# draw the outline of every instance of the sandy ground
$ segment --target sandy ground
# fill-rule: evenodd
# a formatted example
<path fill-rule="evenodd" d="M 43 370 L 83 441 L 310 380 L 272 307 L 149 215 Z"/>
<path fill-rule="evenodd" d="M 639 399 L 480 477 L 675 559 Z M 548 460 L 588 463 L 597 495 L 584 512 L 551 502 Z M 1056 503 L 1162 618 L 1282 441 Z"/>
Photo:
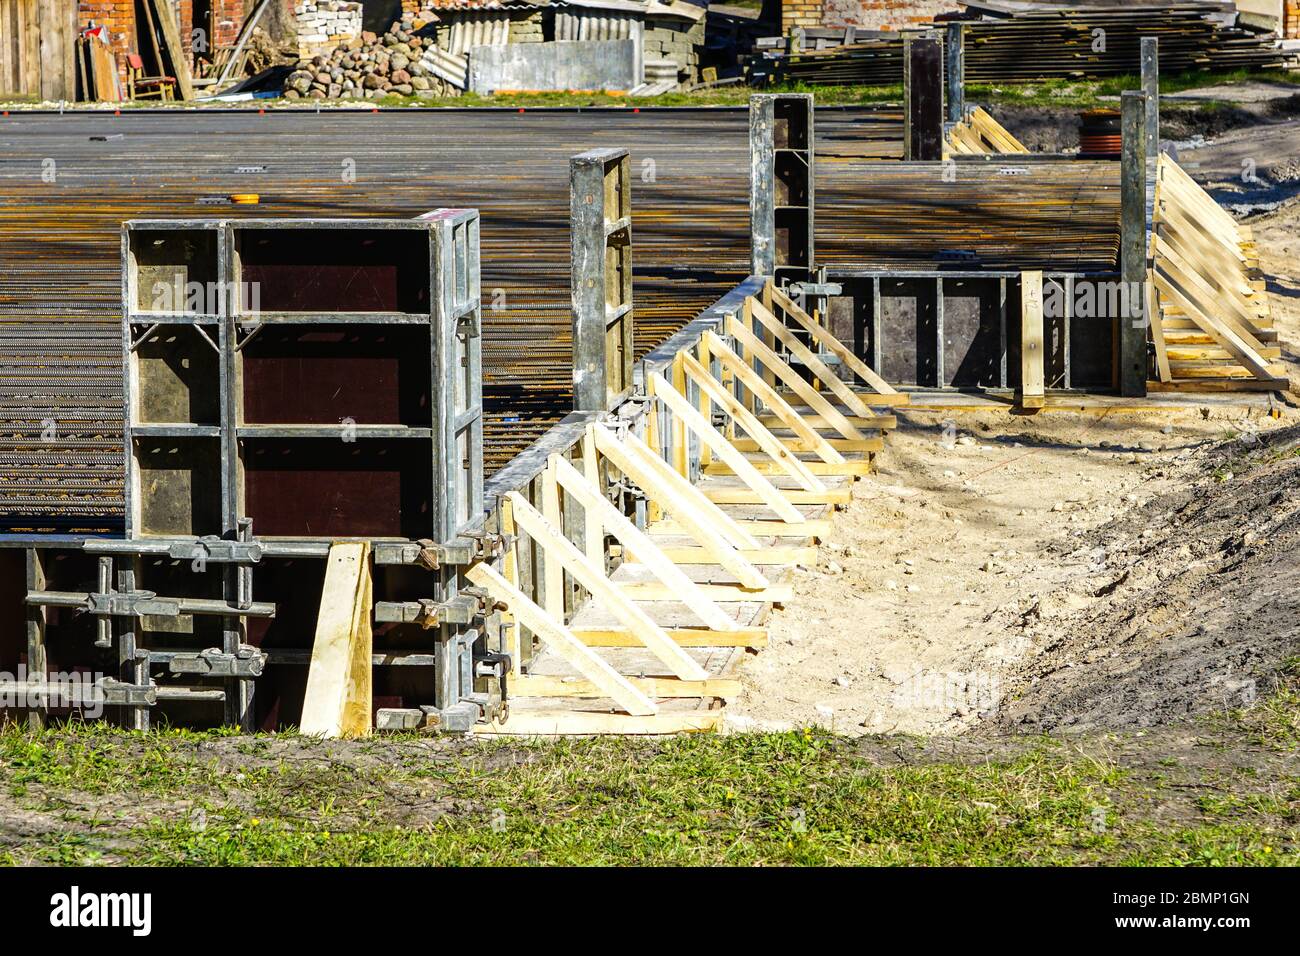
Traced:
<path fill-rule="evenodd" d="M 1294 550 L 1256 555 L 1249 567 L 1239 568 L 1230 542 L 1235 525 L 1264 528 L 1279 542 L 1295 532 L 1296 474 L 1264 475 L 1221 490 L 1234 459 L 1267 446 L 1275 430 L 1300 420 L 1297 409 L 1275 403 L 1272 411 L 1190 407 L 1177 414 L 1126 415 L 905 413 L 878 460 L 879 475 L 857 483 L 852 504 L 840 513 L 817 567 L 797 570 L 795 600 L 772 615 L 769 647 L 743 666 L 744 695 L 729 706 L 730 726 L 774 728 L 815 723 L 849 734 L 896 732 L 955 735 L 976 728 L 1004 730 L 1147 725 L 1203 709 L 1245 703 L 1280 660 L 1300 654 L 1300 607 L 1281 617 L 1271 580 L 1296 580 Z M 1300 203 L 1252 221 L 1292 382 L 1300 382 Z M 1264 643 L 1234 633 L 1234 612 L 1259 614 Z M 1242 588 L 1238 605 L 1224 583 Z M 1185 674 L 1170 662 L 1183 654 Z M 1225 649 L 1230 634 L 1236 659 Z"/>

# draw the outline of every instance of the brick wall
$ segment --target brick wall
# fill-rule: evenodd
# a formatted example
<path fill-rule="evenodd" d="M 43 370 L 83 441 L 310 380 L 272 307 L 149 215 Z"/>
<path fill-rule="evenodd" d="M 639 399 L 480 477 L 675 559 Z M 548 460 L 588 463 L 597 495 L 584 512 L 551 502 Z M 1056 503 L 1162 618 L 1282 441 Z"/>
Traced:
<path fill-rule="evenodd" d="M 1300 0 L 1285 0 L 1284 6 L 1283 27 L 1282 34 L 1284 38 L 1300 39 Z"/>
<path fill-rule="evenodd" d="M 118 62 L 120 72 L 125 80 L 125 54 L 139 51 L 140 39 L 137 34 L 135 12 L 135 0 L 78 0 L 79 25 L 83 30 L 93 24 L 108 26 L 110 47 Z M 199 54 L 209 60 L 214 50 L 223 46 L 232 46 L 236 41 L 244 15 L 244 0 L 211 0 L 213 15 L 213 33 L 207 38 L 208 52 Z M 177 16 L 178 28 L 186 55 L 193 66 L 194 28 L 208 29 L 208 23 L 194 24 L 193 19 L 194 0 L 169 0 Z"/>
<path fill-rule="evenodd" d="M 867 29 L 888 30 L 904 29 L 928 23 L 938 14 L 958 10 L 959 6 L 956 0 L 782 0 L 782 31 L 787 32 L 796 27 L 813 27 L 840 28 L 851 26 Z"/>

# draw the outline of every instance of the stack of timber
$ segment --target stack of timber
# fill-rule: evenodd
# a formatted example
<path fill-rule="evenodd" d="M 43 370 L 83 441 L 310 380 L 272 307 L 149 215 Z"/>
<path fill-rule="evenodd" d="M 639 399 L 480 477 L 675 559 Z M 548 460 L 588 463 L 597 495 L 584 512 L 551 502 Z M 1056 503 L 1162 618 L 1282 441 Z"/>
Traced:
<path fill-rule="evenodd" d="M 1289 387 L 1284 368 L 1275 361 L 1281 354 L 1250 228 L 1237 223 L 1166 153 L 1158 158 L 1150 250 L 1155 304 L 1151 317 L 1151 334 L 1156 356 L 1156 379 L 1148 387 L 1153 390 L 1256 389 L 1275 390 Z"/>
<path fill-rule="evenodd" d="M 1046 79 L 1087 79 L 1140 73 L 1140 38 L 1158 37 L 1161 68 L 1169 73 L 1196 70 L 1259 70 L 1281 68 L 1285 55 L 1274 36 L 1230 24 L 1224 3 L 1054 4 L 980 0 L 966 5 L 964 78 L 971 84 L 1008 83 Z M 811 85 L 888 85 L 902 83 L 902 36 L 864 33 L 844 37 L 831 47 L 818 31 L 810 31 L 803 52 L 767 52 L 750 63 L 754 78 Z"/>
<path fill-rule="evenodd" d="M 653 403 L 642 435 L 611 420 L 589 423 L 578 445 L 550 455 L 532 500 L 517 490 L 503 496 L 501 528 L 515 538 L 509 551 L 494 563 L 476 564 L 466 576 L 506 609 L 511 660 L 529 662 L 509 675 L 509 716 L 482 729 L 491 734 L 658 734 L 717 729 L 726 703 L 740 692 L 739 666 L 767 643 L 767 620 L 773 606 L 791 598 L 794 566 L 816 564 L 816 541 L 829 533 L 836 507 L 848 504 L 856 477 L 870 473 L 884 435 L 897 425 L 891 407 L 908 402 L 770 282 L 675 356 L 665 371 L 649 373 L 645 388 Z M 617 487 L 634 487 L 645 497 L 647 522 L 641 530 L 601 490 L 618 475 Z M 544 585 L 541 603 L 528 599 L 522 578 L 540 573 Z M 820 356 L 834 357 L 838 373 Z"/>
<path fill-rule="evenodd" d="M 1030 151 L 981 107 L 975 107 L 966 118 L 951 127 L 946 136 L 947 155 L 962 154 L 970 155 L 993 154 L 1025 154 Z"/>

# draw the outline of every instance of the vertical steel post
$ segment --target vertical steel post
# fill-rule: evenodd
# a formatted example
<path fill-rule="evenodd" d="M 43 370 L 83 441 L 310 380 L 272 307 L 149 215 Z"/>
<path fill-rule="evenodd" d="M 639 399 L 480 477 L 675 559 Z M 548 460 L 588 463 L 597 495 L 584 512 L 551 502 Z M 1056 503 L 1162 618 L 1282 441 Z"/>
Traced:
<path fill-rule="evenodd" d="M 751 223 L 751 274 L 773 276 L 779 285 L 813 280 L 815 271 L 814 99 L 810 94 L 758 94 L 750 99 Z"/>
<path fill-rule="evenodd" d="M 749 138 L 750 146 L 750 195 L 751 275 L 772 275 L 775 267 L 775 215 L 773 155 L 773 115 L 774 97 L 769 95 L 755 95 L 750 98 Z"/>
<path fill-rule="evenodd" d="M 1145 124 L 1146 158 L 1149 165 L 1154 163 L 1159 153 L 1159 88 L 1158 37 L 1141 37 L 1141 80 L 1142 90 L 1145 96 Z"/>
<path fill-rule="evenodd" d="M 580 154 L 570 159 L 571 221 L 571 275 L 574 409 L 580 411 L 599 411 L 611 408 L 615 398 L 632 386 L 633 338 L 630 183 L 630 158 L 627 149 L 599 149 Z"/>
<path fill-rule="evenodd" d="M 1121 395 L 1132 397 L 1145 395 L 1147 376 L 1147 318 L 1145 310 L 1145 291 L 1148 239 L 1147 218 L 1145 92 L 1127 91 L 1122 94 L 1121 219 L 1120 267 L 1124 294 L 1114 298 L 1123 303 L 1118 320 L 1118 384 Z"/>
<path fill-rule="evenodd" d="M 946 119 L 949 124 L 961 123 L 965 113 L 964 90 L 964 41 L 965 33 L 963 24 L 959 22 L 948 23 L 945 44 L 946 70 Z"/>

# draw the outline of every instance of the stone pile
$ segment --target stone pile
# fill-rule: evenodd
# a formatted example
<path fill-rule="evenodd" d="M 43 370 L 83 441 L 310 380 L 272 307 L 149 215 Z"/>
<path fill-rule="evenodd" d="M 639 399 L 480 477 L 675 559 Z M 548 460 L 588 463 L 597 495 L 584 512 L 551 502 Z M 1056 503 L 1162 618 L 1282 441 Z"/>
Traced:
<path fill-rule="evenodd" d="M 432 27 L 425 29 L 425 22 L 408 13 L 381 36 L 365 30 L 353 39 L 345 40 L 332 50 L 301 59 L 296 70 L 285 80 L 284 97 L 291 99 L 373 99 L 388 95 L 427 97 L 454 95 L 457 91 L 429 71 L 419 60 L 426 49 L 435 44 Z"/>

